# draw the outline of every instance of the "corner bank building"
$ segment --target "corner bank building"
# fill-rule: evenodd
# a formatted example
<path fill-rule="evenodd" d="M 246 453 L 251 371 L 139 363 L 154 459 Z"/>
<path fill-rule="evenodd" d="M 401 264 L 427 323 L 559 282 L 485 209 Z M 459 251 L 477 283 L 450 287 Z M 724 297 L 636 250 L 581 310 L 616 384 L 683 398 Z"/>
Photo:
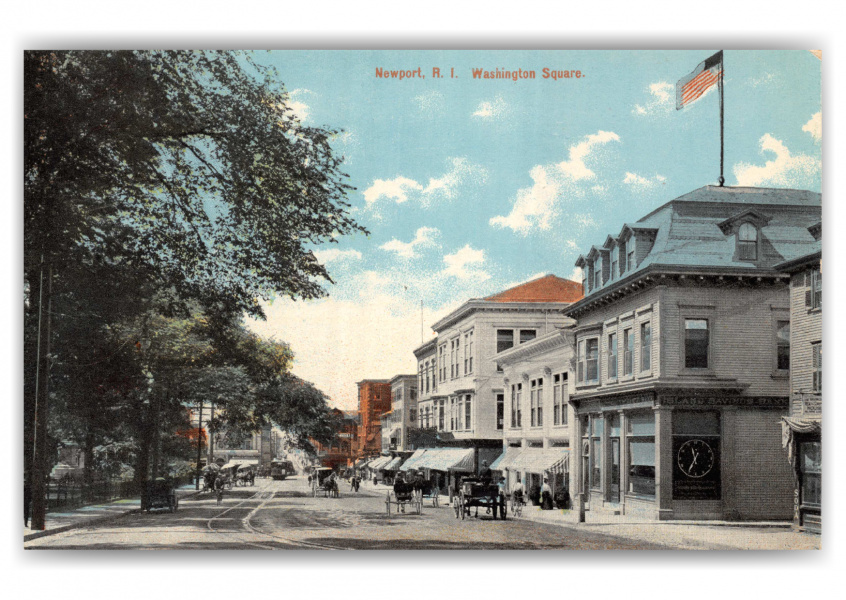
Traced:
<path fill-rule="evenodd" d="M 571 493 L 588 511 L 662 519 L 708 519 L 741 520 L 790 519 L 793 514 L 793 473 L 781 447 L 781 419 L 788 414 L 790 386 L 790 315 L 789 276 L 774 266 L 808 253 L 816 243 L 808 228 L 821 220 L 821 195 L 801 190 L 706 186 L 670 201 L 634 223 L 625 224 L 577 260 L 584 273 L 584 298 L 562 311 L 576 320 L 575 339 L 574 391 L 569 400 L 575 417 L 571 432 Z"/>

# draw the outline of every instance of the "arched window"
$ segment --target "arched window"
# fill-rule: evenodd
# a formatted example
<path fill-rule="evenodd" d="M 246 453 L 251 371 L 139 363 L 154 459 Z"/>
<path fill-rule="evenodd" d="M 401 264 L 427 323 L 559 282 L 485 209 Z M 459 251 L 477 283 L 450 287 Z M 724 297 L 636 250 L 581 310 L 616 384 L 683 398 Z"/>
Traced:
<path fill-rule="evenodd" d="M 742 224 L 738 231 L 738 258 L 741 260 L 757 260 L 758 256 L 758 229 L 752 224 L 747 222 Z"/>

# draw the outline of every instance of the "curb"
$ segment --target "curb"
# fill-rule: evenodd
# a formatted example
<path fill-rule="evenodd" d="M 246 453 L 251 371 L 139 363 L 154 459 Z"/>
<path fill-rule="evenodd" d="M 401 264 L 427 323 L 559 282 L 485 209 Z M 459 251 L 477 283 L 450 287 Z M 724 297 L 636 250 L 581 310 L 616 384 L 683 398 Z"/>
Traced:
<path fill-rule="evenodd" d="M 61 533 L 71 530 L 118 519 L 130 514 L 134 514 L 142 512 L 142 508 L 132 508 L 118 514 L 112 514 L 95 517 L 92 517 L 86 520 L 59 526 L 41 531 L 37 531 L 23 536 L 23 541 L 28 542 L 39 538 Z M 186 500 L 197 496 L 201 493 L 193 489 L 190 493 L 180 497 L 179 500 Z"/>

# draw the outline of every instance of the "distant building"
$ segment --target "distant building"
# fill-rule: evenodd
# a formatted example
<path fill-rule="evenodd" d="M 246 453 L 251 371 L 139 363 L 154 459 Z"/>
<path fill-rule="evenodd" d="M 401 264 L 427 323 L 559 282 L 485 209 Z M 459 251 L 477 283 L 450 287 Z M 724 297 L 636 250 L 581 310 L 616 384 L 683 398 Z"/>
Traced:
<path fill-rule="evenodd" d="M 790 415 L 782 420 L 782 440 L 796 480 L 793 498 L 794 524 L 805 530 L 817 532 L 821 531 L 821 479 L 822 363 L 822 266 L 821 223 L 816 223 L 808 229 L 817 242 L 806 255 L 778 264 L 776 268 L 790 274 L 790 312 L 789 329 L 786 336 L 783 321 L 777 328 L 778 360 L 781 366 L 789 362 L 790 374 Z"/>
<path fill-rule="evenodd" d="M 357 457 L 361 458 L 379 455 L 381 451 L 381 431 L 380 416 L 386 412 L 390 411 L 391 403 L 391 385 L 388 379 L 373 379 L 357 382 L 359 395 L 358 412 L 359 416 L 358 433 Z"/>
<path fill-rule="evenodd" d="M 315 449 L 315 453 L 318 460 L 323 466 L 333 468 L 343 468 L 352 466 L 356 455 L 356 447 L 358 423 L 357 415 L 353 413 L 346 413 L 338 409 L 333 409 L 332 413 L 339 420 L 340 426 L 331 444 L 324 445 L 312 439 L 311 442 Z"/>
<path fill-rule="evenodd" d="M 776 265 L 810 253 L 818 244 L 807 228 L 821 219 L 821 194 L 794 190 L 706 186 L 672 200 L 590 249 L 576 264 L 584 270 L 585 298 L 565 308 L 564 314 L 575 319 L 575 389 L 570 398 L 575 420 L 571 425 L 571 495 L 584 494 L 585 507 L 592 512 L 636 514 L 659 519 L 788 519 L 793 513 L 793 476 L 781 450 L 781 418 L 787 415 L 790 371 L 783 358 L 785 324 L 791 320 L 788 276 Z"/>
<path fill-rule="evenodd" d="M 418 410 L 418 382 L 416 374 L 396 375 L 390 381 L 392 402 L 387 432 L 390 450 L 403 451 L 412 450 L 409 443 L 409 429 L 418 427 L 419 423 Z"/>
<path fill-rule="evenodd" d="M 418 409 L 422 426 L 433 430 L 436 445 L 470 448 L 475 450 L 472 461 L 461 460 L 461 468 L 479 469 L 483 460 L 490 464 L 502 454 L 505 423 L 506 399 L 505 375 L 494 358 L 499 354 L 554 332 L 568 321 L 561 313 L 562 309 L 581 298 L 582 290 L 579 283 L 548 275 L 485 298 L 469 300 L 433 325 L 437 338 L 417 347 L 419 396 Z M 419 468 L 426 468 L 425 456 Z"/>

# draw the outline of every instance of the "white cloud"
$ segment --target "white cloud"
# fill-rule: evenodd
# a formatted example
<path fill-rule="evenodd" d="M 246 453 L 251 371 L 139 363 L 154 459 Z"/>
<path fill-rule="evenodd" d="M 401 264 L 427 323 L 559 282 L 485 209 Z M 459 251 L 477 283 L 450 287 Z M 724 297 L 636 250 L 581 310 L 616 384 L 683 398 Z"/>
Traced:
<path fill-rule="evenodd" d="M 484 281 L 490 279 L 491 275 L 482 269 L 482 265 L 486 262 L 484 250 L 474 249 L 468 244 L 453 254 L 444 255 L 443 261 L 447 265 L 442 272 L 446 275 L 461 280 L 473 280 Z"/>
<path fill-rule="evenodd" d="M 458 187 L 464 183 L 470 181 L 476 184 L 481 184 L 487 181 L 488 172 L 485 168 L 471 163 L 463 156 L 449 159 L 452 164 L 452 168 L 439 178 L 430 178 L 426 187 L 422 192 L 421 202 L 425 206 L 431 205 L 432 201 L 438 198 L 453 199 Z"/>
<path fill-rule="evenodd" d="M 759 141 L 762 154 L 766 153 L 775 154 L 774 158 L 768 161 L 762 166 L 741 162 L 735 165 L 733 170 L 739 186 L 769 186 L 798 188 L 811 187 L 821 171 L 821 161 L 817 158 L 803 154 L 793 155 L 782 141 L 775 138 L 770 134 L 765 134 Z"/>
<path fill-rule="evenodd" d="M 569 279 L 576 282 L 581 283 L 583 278 L 583 270 L 579 267 L 575 267 L 568 278 Z"/>
<path fill-rule="evenodd" d="M 666 183 L 666 177 L 657 174 L 652 177 L 646 177 L 630 172 L 626 172 L 623 183 L 629 185 L 634 190 L 640 192 L 644 192 Z"/>
<path fill-rule="evenodd" d="M 414 240 L 407 242 L 403 242 L 395 238 L 379 247 L 384 250 L 394 252 L 399 256 L 405 258 L 414 258 L 418 255 L 415 251 L 415 247 L 436 246 L 435 238 L 439 235 L 440 231 L 436 228 L 426 227 L 422 227 L 417 230 Z"/>
<path fill-rule="evenodd" d="M 441 112 L 445 105 L 444 96 L 442 93 L 433 90 L 417 96 L 412 99 L 417 104 L 420 111 L 429 114 Z"/>
<path fill-rule="evenodd" d="M 820 141 L 822 136 L 822 121 L 821 112 L 816 112 L 802 128 L 802 130 L 810 134 L 816 141 Z"/>
<path fill-rule="evenodd" d="M 569 153 L 569 159 L 557 164 L 558 168 L 570 179 L 574 181 L 579 181 L 585 179 L 594 179 L 595 173 L 585 165 L 585 160 L 589 157 L 596 147 L 600 147 L 611 141 L 619 141 L 619 137 L 616 133 L 599 130 L 596 134 L 587 135 L 581 142 L 570 148 Z"/>
<path fill-rule="evenodd" d="M 386 198 L 395 200 L 397 204 L 405 203 L 408 199 L 408 192 L 411 190 L 422 190 L 423 186 L 414 180 L 401 176 L 389 180 L 376 179 L 363 193 L 367 206 L 371 205 L 381 198 Z"/>
<path fill-rule="evenodd" d="M 775 78 L 774 74 L 766 72 L 750 79 L 749 82 L 750 86 L 757 87 L 771 83 Z"/>
<path fill-rule="evenodd" d="M 447 160 L 452 167 L 440 177 L 431 177 L 425 187 L 416 180 L 401 176 L 388 180 L 377 179 L 363 192 L 367 206 L 370 206 L 382 198 L 392 199 L 398 204 L 408 201 L 412 191 L 423 207 L 429 207 L 436 201 L 440 199 L 452 199 L 456 196 L 459 186 L 469 182 L 479 185 L 487 182 L 488 172 L 484 167 L 469 162 L 466 157 L 453 157 Z"/>
<path fill-rule="evenodd" d="M 637 104 L 631 112 L 638 116 L 645 116 L 671 112 L 675 107 L 675 85 L 668 82 L 663 81 L 650 84 L 648 90 L 651 97 L 644 105 Z"/>
<path fill-rule="evenodd" d="M 557 214 L 555 207 L 560 195 L 561 185 L 555 178 L 550 176 L 546 167 L 538 165 L 531 170 L 530 175 L 533 182 L 532 186 L 518 190 L 511 212 L 506 216 L 496 216 L 490 219 L 489 223 L 493 226 L 509 229 L 526 236 L 534 226 L 542 230 L 550 229 L 552 220 Z"/>
<path fill-rule="evenodd" d="M 489 120 L 494 120 L 505 116 L 508 111 L 508 105 L 501 96 L 491 101 L 484 101 L 479 104 L 472 116 L 482 119 Z"/>
<path fill-rule="evenodd" d="M 310 114 L 310 107 L 301 100 L 297 99 L 297 97 L 315 93 L 310 90 L 302 88 L 298 88 L 288 93 L 288 100 L 286 104 L 300 121 L 306 121 Z"/>
<path fill-rule="evenodd" d="M 337 248 L 331 248 L 324 250 L 319 250 L 313 251 L 315 258 L 322 264 L 326 264 L 332 262 L 338 262 L 346 260 L 361 260 L 362 256 L 361 252 L 353 249 L 347 250 L 341 250 Z"/>
<path fill-rule="evenodd" d="M 595 179 L 595 173 L 587 166 L 587 162 L 608 142 L 620 140 L 616 133 L 599 130 L 596 134 L 587 135 L 578 143 L 569 148 L 568 159 L 554 165 L 537 165 L 531 169 L 530 176 L 533 182 L 531 186 L 518 190 L 511 212 L 507 215 L 494 216 L 489 222 L 492 226 L 510 229 L 525 236 L 535 227 L 541 230 L 549 230 L 558 212 L 557 206 L 564 197 L 581 197 L 586 192 L 576 183 Z"/>
<path fill-rule="evenodd" d="M 578 244 L 575 239 L 571 239 L 566 241 L 567 246 L 572 249 L 577 250 L 579 248 Z"/>

